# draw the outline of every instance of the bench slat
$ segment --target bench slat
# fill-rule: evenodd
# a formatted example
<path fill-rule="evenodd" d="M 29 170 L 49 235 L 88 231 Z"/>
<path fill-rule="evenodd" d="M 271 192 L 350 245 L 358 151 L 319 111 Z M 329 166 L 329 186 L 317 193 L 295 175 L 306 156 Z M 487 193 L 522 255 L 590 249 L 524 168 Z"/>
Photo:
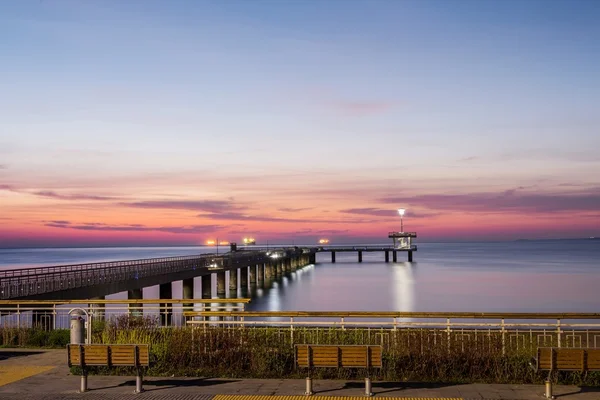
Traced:
<path fill-rule="evenodd" d="M 296 345 L 296 364 L 300 367 L 335 367 L 358 368 L 366 368 L 368 367 L 381 368 L 382 364 L 381 350 L 381 346 L 365 345 L 342 345 L 338 346 L 332 345 Z"/>

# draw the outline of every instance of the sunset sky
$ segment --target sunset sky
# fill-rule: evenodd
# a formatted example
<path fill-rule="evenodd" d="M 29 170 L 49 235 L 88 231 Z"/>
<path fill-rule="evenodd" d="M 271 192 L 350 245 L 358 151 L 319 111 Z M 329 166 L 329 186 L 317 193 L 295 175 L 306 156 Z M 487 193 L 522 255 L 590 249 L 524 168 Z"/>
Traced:
<path fill-rule="evenodd" d="M 498 240 L 600 236 L 600 7 L 597 1 L 472 0 L 410 1 L 307 0 L 123 1 L 18 0 L 0 2 L 0 247 L 116 245 L 199 245 L 212 237 L 239 242 L 244 235 L 253 235 L 259 243 L 310 243 L 327 236 L 333 243 L 386 242 L 388 230 L 400 230 L 399 207 L 405 207 L 404 230 L 417 231 L 420 241 Z"/>

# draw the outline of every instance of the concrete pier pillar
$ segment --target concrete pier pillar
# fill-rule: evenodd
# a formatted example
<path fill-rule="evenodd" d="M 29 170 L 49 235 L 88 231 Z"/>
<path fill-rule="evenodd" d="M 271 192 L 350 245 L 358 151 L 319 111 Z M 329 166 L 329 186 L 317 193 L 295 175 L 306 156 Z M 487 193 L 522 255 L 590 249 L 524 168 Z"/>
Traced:
<path fill-rule="evenodd" d="M 190 278 L 188 279 L 184 279 L 182 282 L 183 291 L 182 292 L 182 298 L 185 299 L 193 299 L 194 297 L 194 278 Z M 183 311 L 192 311 L 193 303 L 184 303 L 183 306 L 187 308 Z"/>
<path fill-rule="evenodd" d="M 388 263 L 389 261 L 389 252 L 387 249 L 385 252 L 385 262 Z"/>
<path fill-rule="evenodd" d="M 211 299 L 212 297 L 212 284 L 211 280 L 212 274 L 208 274 L 201 277 L 202 297 L 204 299 Z"/>
<path fill-rule="evenodd" d="M 229 271 L 229 287 L 230 297 L 237 297 L 238 283 L 238 269 L 234 269 Z"/>
<path fill-rule="evenodd" d="M 260 263 L 256 266 L 257 270 L 257 282 L 260 287 L 264 281 L 264 263 Z"/>
<path fill-rule="evenodd" d="M 256 287 L 257 279 L 257 269 L 256 265 L 251 265 L 248 267 L 249 271 L 249 278 L 250 286 L 254 287 L 255 285 Z"/>
<path fill-rule="evenodd" d="M 281 278 L 283 275 L 283 261 L 277 261 L 276 264 L 277 274 L 278 278 Z"/>
<path fill-rule="evenodd" d="M 142 303 L 130 303 L 129 306 L 130 311 L 130 315 L 137 316 L 143 316 Z M 142 289 L 135 289 L 133 290 L 129 290 L 128 293 L 128 299 L 131 300 L 139 300 L 143 299 L 143 294 Z"/>
<path fill-rule="evenodd" d="M 395 250 L 393 250 L 393 261 L 394 263 L 397 262 L 397 251 Z"/>
<path fill-rule="evenodd" d="M 240 269 L 240 286 L 242 290 L 242 291 L 247 293 L 248 285 L 248 273 L 249 267 L 244 267 Z"/>
<path fill-rule="evenodd" d="M 222 298 L 225 296 L 226 292 L 226 286 L 225 271 L 220 271 L 218 272 L 217 273 L 217 296 L 218 298 Z"/>
<path fill-rule="evenodd" d="M 334 263 L 336 262 L 336 256 L 335 251 L 332 251 L 331 254 L 331 262 Z"/>
<path fill-rule="evenodd" d="M 105 305 L 103 302 L 102 304 L 98 303 L 94 303 L 93 300 L 105 300 L 105 296 L 98 296 L 96 297 L 92 297 L 90 300 L 90 307 L 93 314 L 94 321 L 95 320 L 104 320 L 105 318 Z"/>
<path fill-rule="evenodd" d="M 172 307 L 171 303 L 160 303 L 159 312 L 160 310 L 160 320 L 162 326 L 170 326 L 172 323 Z M 170 281 L 169 283 L 161 284 L 159 286 L 159 299 L 167 299 L 172 300 L 172 284 Z"/>
<path fill-rule="evenodd" d="M 408 253 L 408 262 L 412 262 L 413 260 L 413 251 L 409 250 Z"/>
<path fill-rule="evenodd" d="M 272 279 L 273 275 L 273 267 L 271 263 L 269 262 L 268 262 L 264 264 L 265 272 L 265 281 L 268 280 Z"/>
<path fill-rule="evenodd" d="M 362 258 L 362 251 L 359 250 L 358 253 L 358 262 L 361 263 L 362 263 L 363 259 Z"/>
<path fill-rule="evenodd" d="M 308 263 L 311 264 L 316 264 L 316 253 L 311 253 L 309 257 L 309 259 Z"/>

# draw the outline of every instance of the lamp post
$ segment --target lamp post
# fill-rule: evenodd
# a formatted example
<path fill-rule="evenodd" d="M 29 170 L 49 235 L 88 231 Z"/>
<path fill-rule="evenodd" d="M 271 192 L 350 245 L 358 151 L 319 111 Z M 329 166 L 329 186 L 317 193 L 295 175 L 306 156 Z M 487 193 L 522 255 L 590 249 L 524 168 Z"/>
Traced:
<path fill-rule="evenodd" d="M 401 232 L 405 232 L 403 230 L 403 217 L 405 213 L 406 210 L 402 208 L 398 209 L 398 212 L 400 216 L 401 220 Z"/>

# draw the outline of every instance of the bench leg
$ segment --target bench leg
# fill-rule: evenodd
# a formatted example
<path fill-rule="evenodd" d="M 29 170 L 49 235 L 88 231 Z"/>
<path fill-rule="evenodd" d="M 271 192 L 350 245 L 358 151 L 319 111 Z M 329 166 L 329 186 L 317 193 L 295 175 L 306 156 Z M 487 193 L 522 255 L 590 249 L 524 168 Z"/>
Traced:
<path fill-rule="evenodd" d="M 136 386 L 135 393 L 141 393 L 143 390 L 143 380 L 142 371 L 140 367 L 137 372 L 136 379 Z"/>
<path fill-rule="evenodd" d="M 372 386 L 370 377 L 366 377 L 365 380 L 365 396 L 373 396 L 372 390 Z"/>
<path fill-rule="evenodd" d="M 83 370 L 82 371 L 80 385 L 80 392 L 83 393 L 87 391 L 88 385 L 88 378 L 87 371 Z"/>
<path fill-rule="evenodd" d="M 547 379 L 545 382 L 545 398 L 548 399 L 554 399 L 554 397 L 552 391 L 552 383 L 550 379 Z"/>
<path fill-rule="evenodd" d="M 313 394 L 312 385 L 312 379 L 309 377 L 307 377 L 306 380 L 306 386 L 305 395 L 311 395 Z"/>

